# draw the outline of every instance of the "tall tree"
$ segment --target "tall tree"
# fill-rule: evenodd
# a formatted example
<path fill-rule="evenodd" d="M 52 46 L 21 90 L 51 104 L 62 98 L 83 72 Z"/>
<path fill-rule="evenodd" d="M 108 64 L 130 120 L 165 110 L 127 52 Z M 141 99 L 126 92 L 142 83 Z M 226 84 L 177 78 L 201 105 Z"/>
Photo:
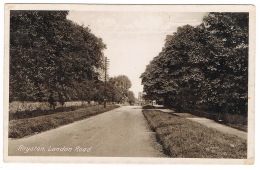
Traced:
<path fill-rule="evenodd" d="M 141 76 L 147 99 L 163 99 L 166 105 L 180 108 L 199 109 L 210 110 L 223 113 L 232 113 L 247 114 L 248 62 L 248 13 L 211 13 L 203 19 L 203 23 L 195 27 L 187 25 L 178 28 L 176 32 L 166 37 L 165 45 L 161 53 L 150 62 L 145 71 Z"/>
<path fill-rule="evenodd" d="M 208 93 L 210 103 L 217 108 L 221 108 L 221 112 L 238 113 L 242 114 L 247 113 L 247 105 L 248 83 L 248 49 L 249 17 L 249 13 L 211 13 L 206 17 L 204 19 L 204 24 L 208 33 L 208 48 L 207 57 L 209 57 L 209 63 L 205 72 L 211 74 L 207 74 L 207 79 L 209 79 L 211 83 L 210 86 L 212 90 Z"/>
<path fill-rule="evenodd" d="M 127 99 L 128 100 L 130 99 L 132 102 L 132 97 L 133 93 L 128 90 L 131 88 L 131 82 L 127 76 L 123 75 L 118 75 L 120 76 L 116 76 L 109 79 L 109 84 L 108 82 L 110 89 L 109 87 L 110 93 L 110 97 L 113 102 L 121 102 Z"/>
<path fill-rule="evenodd" d="M 79 100 L 87 96 L 80 93 L 85 90 L 83 84 L 87 85 L 91 81 L 98 80 L 98 72 L 95 70 L 102 69 L 103 57 L 102 50 L 106 48 L 101 39 L 92 34 L 90 29 L 86 27 L 80 26 L 66 19 L 68 11 L 11 11 L 10 22 L 10 101 L 15 100 L 31 100 L 36 101 L 46 100 L 51 93 L 53 95 L 58 99 L 61 95 L 65 96 L 70 100 Z"/>

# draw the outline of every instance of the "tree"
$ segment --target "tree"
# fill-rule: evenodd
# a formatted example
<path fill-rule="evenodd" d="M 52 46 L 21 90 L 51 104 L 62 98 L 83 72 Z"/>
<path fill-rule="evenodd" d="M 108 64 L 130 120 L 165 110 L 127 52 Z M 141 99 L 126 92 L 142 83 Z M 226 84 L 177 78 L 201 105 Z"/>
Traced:
<path fill-rule="evenodd" d="M 90 88 L 84 88 L 89 86 L 93 87 L 93 82 L 97 82 L 99 74 L 97 70 L 102 68 L 104 56 L 102 50 L 107 47 L 102 41 L 102 39 L 95 36 L 88 27 L 80 26 L 66 19 L 68 11 L 11 11 L 10 24 L 10 101 L 17 100 L 24 100 L 39 101 L 46 100 L 51 94 L 57 100 L 66 98 L 66 100 L 77 100 L 90 99 L 87 94 L 90 93 Z"/>
<path fill-rule="evenodd" d="M 165 105 L 181 109 L 198 109 L 209 110 L 222 113 L 233 113 L 246 114 L 247 112 L 248 52 L 248 13 L 211 13 L 203 19 L 203 23 L 195 27 L 188 25 L 178 28 L 176 32 L 166 37 L 165 45 L 159 55 L 153 59 L 147 67 L 145 71 L 141 76 L 144 87 L 144 92 L 146 92 L 146 99 L 154 100 L 163 99 Z"/>
<path fill-rule="evenodd" d="M 131 87 L 131 82 L 127 76 L 123 75 L 118 75 L 120 76 L 116 76 L 109 79 L 108 84 L 109 89 L 108 92 L 110 96 L 109 98 L 110 98 L 112 102 L 116 102 L 118 103 L 126 100 L 127 97 L 128 101 L 134 101 L 133 98 L 133 92 L 129 91 L 129 90 Z"/>
<path fill-rule="evenodd" d="M 201 27 L 197 27 L 195 28 L 189 25 L 178 28 L 177 32 L 172 35 L 167 36 L 166 40 L 165 45 L 162 51 L 150 64 L 145 72 L 141 77 L 144 85 L 144 89 L 147 94 L 145 98 L 149 98 L 152 100 L 157 100 L 164 99 L 165 105 L 178 107 L 182 107 L 193 106 L 195 101 L 200 100 L 200 95 L 201 91 L 197 88 L 202 86 L 201 80 L 204 76 L 199 66 L 205 63 L 205 62 L 201 53 L 204 43 L 200 42 L 201 36 Z M 191 94 L 191 88 L 193 91 Z"/>
<path fill-rule="evenodd" d="M 209 31 L 208 38 L 210 40 L 208 44 L 211 47 L 207 54 L 209 58 L 209 65 L 205 71 L 206 73 L 210 71 L 212 73 L 206 75 L 210 82 L 210 90 L 208 96 L 210 96 L 208 102 L 217 108 L 222 112 L 233 113 L 246 114 L 247 112 L 248 79 L 248 42 L 249 24 L 249 17 L 248 13 L 211 13 L 206 17 L 204 19 L 204 24 L 208 33 Z"/>
<path fill-rule="evenodd" d="M 135 103 L 136 98 L 135 97 L 133 92 L 131 91 L 129 91 L 127 96 L 128 98 L 129 103 L 131 104 Z"/>

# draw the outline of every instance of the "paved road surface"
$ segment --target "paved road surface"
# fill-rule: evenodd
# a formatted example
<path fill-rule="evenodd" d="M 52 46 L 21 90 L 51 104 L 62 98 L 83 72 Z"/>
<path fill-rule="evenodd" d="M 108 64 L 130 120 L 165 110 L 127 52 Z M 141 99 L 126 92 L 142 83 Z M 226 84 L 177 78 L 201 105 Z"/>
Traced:
<path fill-rule="evenodd" d="M 141 108 L 136 106 L 124 106 L 117 109 L 80 121 L 45 132 L 25 138 L 19 139 L 9 139 L 9 156 L 19 155 L 32 156 L 89 156 L 122 157 L 164 157 L 161 146 L 156 142 L 154 133 L 150 129 L 141 111 Z"/>

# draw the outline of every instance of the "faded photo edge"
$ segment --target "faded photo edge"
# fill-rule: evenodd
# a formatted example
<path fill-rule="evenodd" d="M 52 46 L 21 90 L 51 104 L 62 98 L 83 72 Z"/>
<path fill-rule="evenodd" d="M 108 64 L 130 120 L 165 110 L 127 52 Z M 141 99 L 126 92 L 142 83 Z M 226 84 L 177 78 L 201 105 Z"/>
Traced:
<path fill-rule="evenodd" d="M 103 5 L 95 5 L 83 4 L 81 5 L 71 4 L 7 4 L 5 6 L 4 45 L 4 112 L 3 116 L 4 124 L 4 162 L 27 162 L 34 163 L 38 162 L 43 163 L 146 163 L 169 164 L 239 164 L 250 165 L 254 164 L 255 156 L 255 49 L 256 21 L 255 10 L 255 6 L 251 5 L 176 5 Z M 249 12 L 249 61 L 248 98 L 248 133 L 247 144 L 248 148 L 247 153 L 247 159 L 232 159 L 188 158 L 170 158 L 126 157 L 71 157 L 63 156 L 65 157 L 43 156 L 45 157 L 37 156 L 8 156 L 8 143 L 9 97 L 9 46 L 10 42 L 9 38 L 10 22 L 10 10 L 40 10 L 88 10 L 97 11 L 110 10 L 108 11 L 126 10 L 133 11 L 135 10 L 156 11 L 154 10 L 163 11 L 177 10 L 185 12 L 187 11 L 200 12 L 204 11 L 207 12 L 242 12 Z"/>

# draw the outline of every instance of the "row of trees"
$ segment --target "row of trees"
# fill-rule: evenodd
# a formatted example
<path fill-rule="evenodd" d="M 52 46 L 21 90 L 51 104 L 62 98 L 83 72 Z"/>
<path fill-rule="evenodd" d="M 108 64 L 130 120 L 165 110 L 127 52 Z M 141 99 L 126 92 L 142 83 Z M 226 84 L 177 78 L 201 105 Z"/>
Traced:
<path fill-rule="evenodd" d="M 109 100 L 110 101 L 118 103 L 121 102 L 129 102 L 130 104 L 135 102 L 135 97 L 133 92 L 129 90 L 132 87 L 131 82 L 127 76 L 123 75 L 118 75 L 120 76 L 113 77 L 109 79 L 108 83 L 108 87 L 107 96 Z"/>
<path fill-rule="evenodd" d="M 112 80 L 116 80 L 121 77 L 112 78 L 108 84 L 109 87 L 105 89 L 105 84 L 101 79 L 101 73 L 104 68 L 104 58 L 103 51 L 106 47 L 101 38 L 95 36 L 88 27 L 81 26 L 67 19 L 68 11 L 11 11 L 10 18 L 10 69 L 9 88 L 10 102 L 15 100 L 22 101 L 38 101 L 57 100 L 64 102 L 70 100 L 93 100 L 102 102 L 105 99 L 110 99 L 118 102 L 120 97 L 109 97 L 118 93 L 117 88 Z M 129 91 L 129 80 L 127 88 L 123 93 L 127 96 L 131 95 Z M 120 76 L 126 79 L 128 77 Z M 104 92 L 107 89 L 108 93 Z"/>
<path fill-rule="evenodd" d="M 188 25 L 178 28 L 176 32 L 166 37 L 165 44 L 161 52 L 147 66 L 145 71 L 141 76 L 146 99 L 164 101 L 165 105 L 179 109 L 198 109 L 212 111 L 222 113 L 226 113 L 247 114 L 248 80 L 248 37 L 249 17 L 248 13 L 210 13 L 203 19 L 203 23 L 195 27 Z"/>

